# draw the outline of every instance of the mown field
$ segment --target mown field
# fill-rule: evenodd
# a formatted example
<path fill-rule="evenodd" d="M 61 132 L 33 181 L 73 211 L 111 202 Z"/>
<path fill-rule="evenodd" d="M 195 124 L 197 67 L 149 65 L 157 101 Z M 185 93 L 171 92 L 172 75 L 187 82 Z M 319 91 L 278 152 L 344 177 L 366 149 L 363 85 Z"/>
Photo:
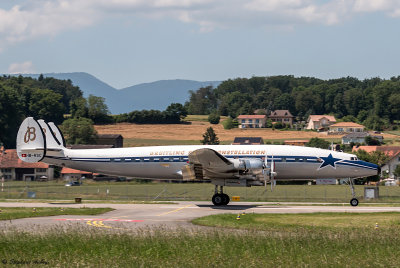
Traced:
<path fill-rule="evenodd" d="M 2 192 L 0 190 L 0 200 L 11 199 L 26 199 L 34 193 L 35 198 L 28 198 L 34 200 L 40 199 L 61 200 L 72 200 L 76 197 L 83 198 L 84 201 L 89 200 L 149 201 L 180 201 L 184 200 L 209 201 L 214 193 L 214 186 L 209 183 L 161 183 L 153 182 L 147 183 L 125 182 L 116 182 L 112 183 L 87 181 L 81 186 L 76 186 L 70 187 L 64 186 L 65 182 L 6 182 Z M 347 204 L 351 198 L 350 188 L 346 185 L 277 185 L 272 192 L 269 185 L 266 188 L 262 186 L 254 187 L 225 187 L 224 191 L 231 196 L 240 196 L 241 201 L 271 201 L 324 202 L 342 202 Z M 373 202 L 400 202 L 400 187 L 396 187 L 379 186 L 380 198 L 376 200 L 370 200 Z M 362 203 L 368 202 L 363 200 L 364 190 L 364 186 L 356 185 L 356 192 Z"/>
<path fill-rule="evenodd" d="M 20 267 L 29 267 L 36 265 L 47 267 L 399 267 L 398 248 L 400 242 L 399 213 L 355 214 L 311 214 L 305 219 L 308 224 L 303 224 L 305 215 L 273 215 L 261 221 L 262 228 L 255 228 L 248 226 L 237 231 L 234 226 L 230 228 L 179 230 L 170 230 L 165 228 L 151 229 L 144 228 L 136 232 L 108 232 L 103 230 L 74 227 L 68 230 L 56 228 L 40 234 L 32 234 L 25 232 L 0 230 L 0 257 L 3 264 L 19 263 Z M 251 219 L 251 215 L 246 215 L 238 222 L 232 214 L 225 220 L 226 215 L 221 215 L 222 225 L 232 222 L 238 225 L 245 224 L 246 218 Z M 375 223 L 369 219 L 371 216 L 390 219 L 391 225 L 386 227 L 382 221 L 382 226 L 375 230 Z M 326 226 L 322 218 L 330 218 L 330 225 Z M 352 222 L 343 228 L 342 222 Z"/>
<path fill-rule="evenodd" d="M 199 144 L 202 139 L 202 135 L 209 126 L 213 128 L 222 144 L 231 144 L 235 137 L 262 137 L 264 142 L 277 143 L 282 143 L 286 140 L 304 139 L 308 140 L 314 137 L 322 138 L 334 142 L 340 142 L 342 135 L 329 135 L 312 131 L 304 131 L 274 130 L 265 128 L 259 129 L 242 129 L 236 128 L 229 130 L 225 130 L 221 124 L 213 125 L 207 121 L 207 116 L 199 115 L 190 115 L 185 120 L 186 124 L 137 124 L 123 123 L 107 125 L 100 125 L 94 126 L 98 133 L 103 134 L 121 134 L 124 138 L 124 147 L 135 146 L 148 146 L 171 145 L 180 145 Z M 400 137 L 395 133 L 390 134 L 383 134 L 385 141 L 391 144 L 395 144 L 400 143 Z"/>

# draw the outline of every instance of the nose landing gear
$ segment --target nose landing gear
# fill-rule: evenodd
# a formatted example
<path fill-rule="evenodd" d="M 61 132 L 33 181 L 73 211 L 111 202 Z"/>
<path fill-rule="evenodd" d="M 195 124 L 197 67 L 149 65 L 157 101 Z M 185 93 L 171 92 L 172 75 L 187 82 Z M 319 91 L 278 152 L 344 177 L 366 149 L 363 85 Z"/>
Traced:
<path fill-rule="evenodd" d="M 354 179 L 350 178 L 349 179 L 349 185 L 351 189 L 352 197 L 353 197 L 350 201 L 350 205 L 353 206 L 358 206 L 359 202 L 357 198 L 356 197 L 356 196 L 354 188 Z"/>
<path fill-rule="evenodd" d="M 218 185 L 215 185 L 215 193 L 212 198 L 212 203 L 216 206 L 227 205 L 230 201 L 230 199 L 228 195 L 223 193 L 223 186 L 220 186 L 220 191 L 218 191 Z"/>

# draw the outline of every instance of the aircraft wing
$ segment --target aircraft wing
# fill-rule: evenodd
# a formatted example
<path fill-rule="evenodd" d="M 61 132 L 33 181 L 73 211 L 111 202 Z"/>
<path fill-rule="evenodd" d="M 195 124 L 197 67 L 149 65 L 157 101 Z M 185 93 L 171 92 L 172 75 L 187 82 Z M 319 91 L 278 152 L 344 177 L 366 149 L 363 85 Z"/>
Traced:
<path fill-rule="evenodd" d="M 185 179 L 202 179 L 206 178 L 210 179 L 223 178 L 233 178 L 239 171 L 234 167 L 233 163 L 223 156 L 216 151 L 211 149 L 206 148 L 202 148 L 191 152 L 188 156 L 189 161 L 189 165 L 186 165 L 182 170 L 182 174 Z"/>

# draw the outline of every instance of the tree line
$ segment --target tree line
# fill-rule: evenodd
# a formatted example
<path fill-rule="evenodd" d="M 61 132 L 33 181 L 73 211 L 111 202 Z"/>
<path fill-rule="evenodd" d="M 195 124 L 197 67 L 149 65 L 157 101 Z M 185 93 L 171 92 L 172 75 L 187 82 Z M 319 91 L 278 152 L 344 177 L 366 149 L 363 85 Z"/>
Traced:
<path fill-rule="evenodd" d="M 73 86 L 71 80 L 60 80 L 52 78 L 44 78 L 41 76 L 37 79 L 26 77 L 2 76 L 0 79 L 0 143 L 9 148 L 14 148 L 16 141 L 16 135 L 20 124 L 25 117 L 32 116 L 36 118 L 41 118 L 47 121 L 52 121 L 58 124 L 62 123 L 64 119 L 64 114 L 70 112 L 70 102 L 82 97 L 82 91 L 77 87 Z"/>
<path fill-rule="evenodd" d="M 139 123 L 179 123 L 187 114 L 186 110 L 182 104 L 176 103 L 172 103 L 165 111 L 151 110 L 133 111 L 128 113 L 112 116 L 107 106 L 103 97 L 91 95 L 87 98 L 83 98 L 83 92 L 77 87 L 73 85 L 71 80 L 60 80 L 53 78 L 40 75 L 38 79 L 20 76 L 0 76 L 0 145 L 4 145 L 7 148 L 15 148 L 17 131 L 23 119 L 29 116 L 58 124 L 66 135 L 66 141 L 71 144 L 84 143 L 92 143 L 96 136 L 93 124 L 104 124 L 124 122 Z"/>
<path fill-rule="evenodd" d="M 299 120 L 306 120 L 310 114 L 331 114 L 346 121 L 353 121 L 364 124 L 367 128 L 381 130 L 388 127 L 395 121 L 400 119 L 400 76 L 391 78 L 387 80 L 379 78 L 373 78 L 361 80 L 353 77 L 325 80 L 309 77 L 296 77 L 289 75 L 283 76 L 258 77 L 230 79 L 223 82 L 216 88 L 210 86 L 201 88 L 195 91 L 190 91 L 190 99 L 185 105 L 189 114 L 205 114 L 216 113 L 234 118 L 241 114 L 253 114 L 256 109 L 264 109 L 268 111 L 279 109 L 287 109 Z"/>

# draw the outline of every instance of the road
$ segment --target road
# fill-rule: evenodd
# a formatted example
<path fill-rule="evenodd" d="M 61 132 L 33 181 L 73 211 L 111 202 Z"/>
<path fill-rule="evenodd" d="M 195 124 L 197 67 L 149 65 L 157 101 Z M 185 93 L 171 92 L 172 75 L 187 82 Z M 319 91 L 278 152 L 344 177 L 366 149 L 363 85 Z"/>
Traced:
<path fill-rule="evenodd" d="M 192 219 L 208 215 L 227 213 L 237 214 L 245 212 L 246 214 L 253 213 L 302 213 L 325 212 L 383 212 L 387 211 L 400 212 L 400 207 L 362 207 L 364 206 L 353 207 L 346 205 L 334 205 L 321 204 L 295 205 L 291 203 L 242 202 L 236 202 L 229 205 L 220 207 L 212 206 L 210 202 L 196 201 L 186 201 L 173 204 L 115 204 L 89 203 L 85 204 L 35 203 L 8 202 L 0 203 L 0 207 L 71 207 L 77 208 L 82 207 L 109 207 L 116 210 L 101 215 L 93 216 L 75 216 L 77 215 L 43 217 L 19 219 L 8 221 L 0 221 L 0 228 L 3 230 L 13 230 L 15 229 L 34 232 L 48 230 L 54 227 L 61 226 L 65 228 L 75 227 L 96 228 L 100 228 L 106 230 L 123 230 L 130 231 L 139 230 L 143 228 L 165 227 L 172 228 L 198 228 L 190 223 Z"/>

